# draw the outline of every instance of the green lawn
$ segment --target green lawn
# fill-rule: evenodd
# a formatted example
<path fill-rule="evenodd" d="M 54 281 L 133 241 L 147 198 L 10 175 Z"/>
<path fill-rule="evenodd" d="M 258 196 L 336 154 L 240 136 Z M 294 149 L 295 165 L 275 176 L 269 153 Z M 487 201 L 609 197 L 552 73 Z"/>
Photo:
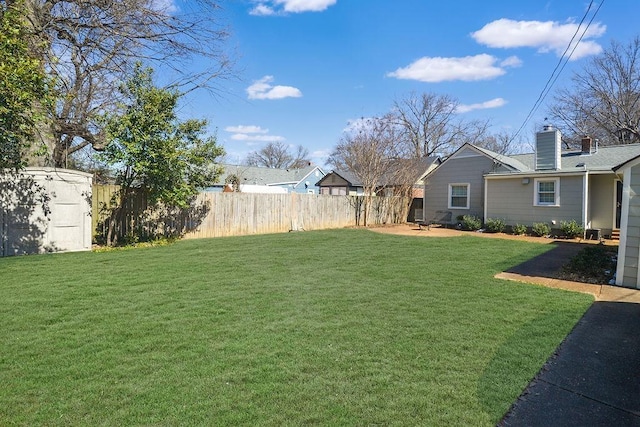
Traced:
<path fill-rule="evenodd" d="M 383 235 L 365 230 L 341 230 L 182 241 L 170 246 L 121 251 L 0 258 L 0 425 L 382 425 L 494 425 L 593 301 L 589 296 L 494 279 L 494 274 L 551 248 L 547 245 L 467 236 L 443 239 Z"/>

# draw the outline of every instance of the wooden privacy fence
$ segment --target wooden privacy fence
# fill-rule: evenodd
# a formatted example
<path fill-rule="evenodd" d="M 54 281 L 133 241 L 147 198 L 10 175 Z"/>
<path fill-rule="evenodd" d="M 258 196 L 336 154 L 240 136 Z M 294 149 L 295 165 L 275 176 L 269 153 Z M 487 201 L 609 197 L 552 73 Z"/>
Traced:
<path fill-rule="evenodd" d="M 286 194 L 219 193 L 202 192 L 197 196 L 188 210 L 149 208 L 143 195 L 139 195 L 128 203 L 124 224 L 120 224 L 120 237 L 135 235 L 143 239 L 159 235 L 183 235 L 187 238 L 199 238 L 271 233 L 305 230 L 313 230 L 361 225 L 363 220 L 364 198 L 360 196 L 335 196 L 291 193 Z M 374 197 L 368 220 L 369 225 L 378 224 L 401 223 L 407 221 L 402 216 L 403 208 L 409 200 L 398 197 Z M 119 187 L 95 185 L 92 198 L 94 231 L 98 240 L 106 236 L 109 207 L 113 207 L 112 196 Z"/>

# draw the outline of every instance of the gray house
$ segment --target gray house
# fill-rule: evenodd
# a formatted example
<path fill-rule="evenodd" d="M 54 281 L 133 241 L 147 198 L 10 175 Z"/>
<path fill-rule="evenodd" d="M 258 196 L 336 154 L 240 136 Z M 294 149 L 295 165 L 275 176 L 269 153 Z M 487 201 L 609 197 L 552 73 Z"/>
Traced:
<path fill-rule="evenodd" d="M 613 168 L 639 156 L 640 148 L 639 144 L 599 147 L 589 138 L 583 138 L 581 150 L 562 152 L 560 132 L 550 127 L 546 127 L 543 131 L 536 133 L 536 153 L 505 156 L 468 144 L 464 145 L 446 160 L 427 177 L 424 200 L 425 220 L 429 220 L 444 211 L 451 212 L 452 223 L 460 215 L 470 214 L 483 218 L 502 218 L 509 225 L 521 224 L 529 226 L 538 222 L 548 223 L 553 228 L 559 228 L 561 222 L 575 220 L 586 229 L 594 229 L 606 236 L 616 235 L 620 227 L 622 199 L 622 176 L 614 172 Z"/>
<path fill-rule="evenodd" d="M 450 156 L 425 177 L 425 183 L 423 209 L 423 221 L 439 218 L 442 212 L 450 213 L 449 217 L 451 223 L 455 223 L 458 216 L 466 215 L 483 216 L 485 204 L 484 200 L 485 192 L 484 176 L 490 173 L 515 172 L 526 167 L 516 160 L 467 143 Z"/>

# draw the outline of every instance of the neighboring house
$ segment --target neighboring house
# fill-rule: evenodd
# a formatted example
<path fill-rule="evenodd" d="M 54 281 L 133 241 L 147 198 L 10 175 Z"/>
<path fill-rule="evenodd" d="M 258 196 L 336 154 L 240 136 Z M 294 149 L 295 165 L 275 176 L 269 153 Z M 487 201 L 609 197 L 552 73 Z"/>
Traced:
<path fill-rule="evenodd" d="M 404 159 L 395 161 L 395 167 L 401 172 L 392 174 L 389 178 L 383 181 L 383 185 L 386 193 L 391 195 L 396 194 L 398 190 L 403 191 L 400 187 L 406 187 L 405 183 L 397 183 L 398 179 L 404 181 L 413 183 L 411 191 L 411 204 L 408 214 L 407 221 L 412 222 L 422 219 L 423 215 L 423 203 L 425 180 L 426 176 L 432 171 L 436 169 L 442 162 L 439 157 L 426 157 L 417 159 Z"/>
<path fill-rule="evenodd" d="M 429 158 L 394 160 L 394 168 L 403 169 L 403 174 L 390 173 L 388 176 L 381 178 L 381 184 L 376 190 L 376 194 L 387 193 L 393 193 L 393 189 L 403 184 L 396 182 L 400 175 L 407 177 L 407 181 L 414 182 L 413 198 L 423 198 L 424 178 L 442 162 L 438 157 L 427 157 Z M 360 179 L 354 174 L 350 172 L 333 170 L 315 184 L 320 188 L 320 194 L 335 195 L 364 195 L 364 188 Z"/>
<path fill-rule="evenodd" d="M 464 145 L 427 176 L 424 199 L 424 219 L 428 221 L 443 211 L 451 212 L 452 223 L 458 222 L 457 217 L 468 214 L 483 218 L 502 218 L 509 225 L 521 224 L 530 226 L 538 222 L 548 223 L 553 229 L 558 229 L 562 221 L 575 220 L 586 229 L 595 229 L 603 235 L 612 236 L 620 227 L 622 196 L 622 177 L 614 172 L 613 168 L 640 155 L 640 144 L 599 147 L 589 138 L 583 138 L 581 151 L 562 152 L 560 132 L 550 127 L 536 134 L 536 153 L 506 156 L 469 144 Z"/>
<path fill-rule="evenodd" d="M 622 178 L 623 182 L 621 191 L 622 195 L 620 223 L 620 241 L 618 252 L 616 278 L 616 285 L 632 288 L 640 289 L 640 269 L 639 265 L 640 253 L 640 155 L 612 168 Z"/>
<path fill-rule="evenodd" d="M 294 193 L 319 194 L 319 189 L 315 183 L 326 174 L 320 167 L 310 164 L 306 167 L 297 169 L 281 169 L 236 165 L 223 164 L 224 171 L 214 186 L 207 188 L 207 191 L 219 192 L 220 191 L 226 191 L 225 187 L 230 188 L 230 184 L 236 177 L 240 187 L 240 191 L 247 193 Z"/>
<path fill-rule="evenodd" d="M 327 174 L 315 184 L 320 190 L 320 194 L 329 195 L 364 195 L 364 190 L 363 185 L 359 179 L 353 174 L 347 171 L 337 171 L 333 170 Z"/>
<path fill-rule="evenodd" d="M 398 188 L 407 185 L 405 183 L 396 182 L 400 179 L 413 183 L 412 194 L 412 204 L 409 211 L 408 221 L 414 221 L 415 217 L 422 218 L 422 202 L 425 177 L 442 162 L 438 157 L 428 157 L 429 158 L 395 160 L 392 167 L 402 173 L 391 172 L 388 176 L 382 177 L 380 187 L 376 189 L 376 193 L 380 195 L 396 195 Z M 316 184 L 320 189 L 320 194 L 335 195 L 364 195 L 364 190 L 363 185 L 359 179 L 353 173 L 345 171 L 331 171 Z"/>

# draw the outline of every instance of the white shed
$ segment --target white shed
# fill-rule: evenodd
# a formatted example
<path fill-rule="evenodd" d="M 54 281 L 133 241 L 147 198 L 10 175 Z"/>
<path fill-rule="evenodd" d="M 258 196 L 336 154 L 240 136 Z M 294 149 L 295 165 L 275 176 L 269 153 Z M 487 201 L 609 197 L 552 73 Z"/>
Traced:
<path fill-rule="evenodd" d="M 80 171 L 53 168 L 29 167 L 16 174 L 4 173 L 0 177 L 0 256 L 7 256 L 48 252 L 91 250 L 92 237 L 91 222 L 91 201 L 92 175 Z"/>
<path fill-rule="evenodd" d="M 616 285 L 631 288 L 640 289 L 640 270 L 639 266 L 640 254 L 640 157 L 636 157 L 614 168 L 615 172 L 622 178 L 623 184 L 620 229 L 620 240 L 618 252 L 618 261 L 616 273 Z"/>

